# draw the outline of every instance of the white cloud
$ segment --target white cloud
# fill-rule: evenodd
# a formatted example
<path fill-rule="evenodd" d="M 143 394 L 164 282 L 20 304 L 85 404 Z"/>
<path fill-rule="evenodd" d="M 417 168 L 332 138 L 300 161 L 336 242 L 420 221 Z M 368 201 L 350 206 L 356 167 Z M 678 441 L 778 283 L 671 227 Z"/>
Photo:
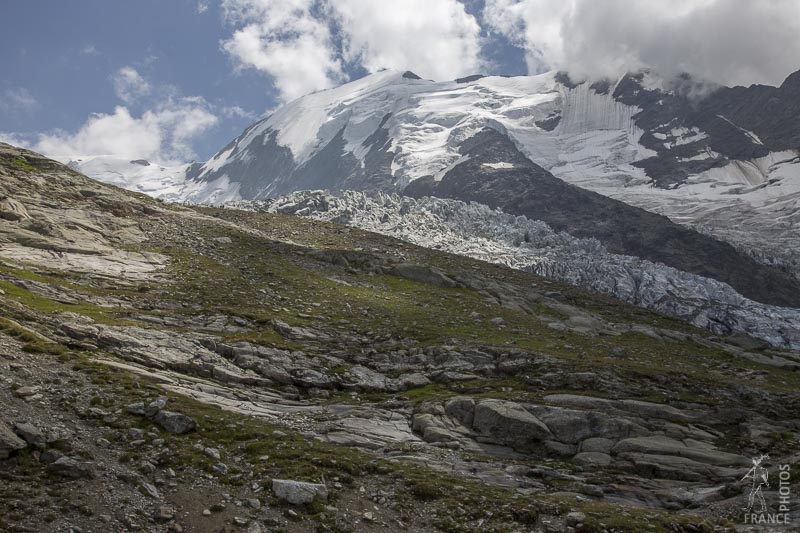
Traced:
<path fill-rule="evenodd" d="M 112 81 L 115 93 L 121 100 L 127 104 L 131 104 L 150 93 L 152 89 L 150 83 L 140 75 L 137 70 L 130 66 L 126 66 L 121 68 L 111 76 Z"/>
<path fill-rule="evenodd" d="M 341 62 L 336 56 L 328 26 L 311 12 L 315 5 L 315 0 L 224 0 L 222 6 L 227 20 L 238 27 L 230 38 L 222 43 L 222 47 L 237 63 L 239 67 L 254 68 L 271 76 L 282 100 L 287 101 L 312 91 L 327 88 L 344 79 Z"/>
<path fill-rule="evenodd" d="M 94 113 L 75 131 L 55 130 L 34 135 L 5 132 L 0 132 L 0 140 L 35 150 L 51 157 L 108 155 L 133 159 L 145 158 L 162 164 L 175 164 L 196 158 L 192 145 L 209 130 L 219 124 L 221 118 L 241 118 L 254 119 L 256 115 L 237 106 L 228 106 L 223 101 L 213 105 L 200 96 L 184 96 L 176 86 L 165 84 L 152 84 L 131 67 L 123 67 L 112 75 L 115 92 L 120 99 L 127 103 L 135 103 L 146 111 L 136 114 L 126 105 L 119 105 L 110 113 Z"/>
<path fill-rule="evenodd" d="M 626 71 L 649 67 L 666 75 L 688 72 L 700 78 L 723 84 L 780 83 L 786 75 L 797 69 L 800 46 L 800 4 L 795 0 L 638 0 L 634 2 L 618 0 L 487 0 L 484 16 L 485 23 L 525 48 L 530 72 L 535 72 L 551 68 L 567 70 L 579 77 L 614 77 Z"/>
<path fill-rule="evenodd" d="M 234 60 L 239 68 L 252 68 L 268 74 L 273 80 L 281 100 L 287 101 L 313 91 L 330 87 L 346 80 L 343 64 L 348 63 L 360 66 L 371 72 L 386 68 L 417 71 L 420 75 L 441 79 L 451 79 L 459 75 L 475 73 L 480 67 L 480 28 L 476 20 L 466 12 L 463 4 L 457 0 L 401 0 L 388 4 L 372 0 L 224 0 L 222 6 L 227 20 L 234 28 L 231 37 L 222 42 L 222 47 Z"/>
<path fill-rule="evenodd" d="M 34 96 L 26 88 L 13 88 L 4 90 L 0 96 L 0 110 L 7 111 L 15 111 L 30 112 L 38 108 L 40 104 Z"/>
<path fill-rule="evenodd" d="M 199 1 L 197 4 L 196 9 L 198 14 L 203 14 L 208 11 L 209 7 L 208 3 L 203 1 Z"/>
<path fill-rule="evenodd" d="M 386 67 L 401 70 L 412 70 L 425 77 L 444 80 L 475 73 L 480 69 L 480 28 L 475 18 L 466 12 L 463 4 L 456 0 L 406 0 L 392 3 L 390 7 L 384 3 L 371 0 L 337 0 L 330 4 L 341 25 L 345 38 L 344 56 L 349 61 L 358 63 L 371 73 Z"/>
<path fill-rule="evenodd" d="M 220 108 L 220 112 L 224 117 L 229 118 L 242 118 L 254 120 L 254 119 L 258 118 L 258 114 L 246 110 L 239 106 L 235 105 L 233 106 L 224 106 Z"/>
<path fill-rule="evenodd" d="M 112 114 L 94 114 L 75 132 L 56 131 L 39 135 L 32 146 L 35 150 L 50 156 L 91 155 L 111 155 L 127 158 L 144 158 L 164 163 L 172 163 L 193 158 L 192 142 L 219 122 L 206 101 L 199 97 L 184 97 L 168 100 L 156 109 L 148 111 L 137 117 L 132 115 L 126 106 L 117 106 Z"/>
<path fill-rule="evenodd" d="M 5 143 L 20 147 L 30 148 L 31 144 L 30 136 L 20 134 L 11 132 L 6 132 L 0 131 L 0 141 Z"/>

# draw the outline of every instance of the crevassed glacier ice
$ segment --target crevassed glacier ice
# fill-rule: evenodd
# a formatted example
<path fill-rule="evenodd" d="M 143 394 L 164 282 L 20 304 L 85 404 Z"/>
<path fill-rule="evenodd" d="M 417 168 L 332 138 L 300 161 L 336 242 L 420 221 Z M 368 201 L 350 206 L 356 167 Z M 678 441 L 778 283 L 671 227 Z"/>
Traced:
<path fill-rule="evenodd" d="M 556 232 L 543 222 L 510 215 L 481 204 L 434 198 L 413 199 L 392 194 L 374 194 L 346 191 L 336 196 L 323 191 L 302 191 L 271 200 L 229 202 L 225 206 L 240 209 L 290 214 L 345 224 L 401 239 L 419 245 L 533 272 L 540 275 L 613 296 L 621 300 L 681 319 L 719 334 L 745 333 L 780 348 L 800 349 L 800 310 L 764 305 L 745 298 L 727 284 L 633 257 L 611 254 L 596 240 L 575 238 L 565 233 Z"/>

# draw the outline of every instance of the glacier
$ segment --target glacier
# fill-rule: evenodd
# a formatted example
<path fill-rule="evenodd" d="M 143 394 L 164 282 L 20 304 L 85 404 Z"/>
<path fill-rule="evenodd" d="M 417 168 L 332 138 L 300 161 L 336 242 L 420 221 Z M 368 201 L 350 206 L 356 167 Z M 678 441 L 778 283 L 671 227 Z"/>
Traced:
<path fill-rule="evenodd" d="M 579 239 L 562 232 L 556 232 L 543 222 L 504 213 L 481 204 L 429 197 L 415 199 L 390 193 L 367 193 L 349 190 L 335 195 L 325 191 L 301 191 L 274 199 L 259 201 L 237 201 L 226 203 L 223 207 L 255 211 L 288 214 L 344 224 L 393 237 L 421 246 L 453 253 L 532 272 L 542 276 L 612 296 L 623 301 L 683 320 L 720 335 L 745 334 L 779 348 L 800 350 L 800 310 L 762 304 L 743 297 L 727 284 L 634 257 L 608 253 L 601 243 L 594 239 Z"/>

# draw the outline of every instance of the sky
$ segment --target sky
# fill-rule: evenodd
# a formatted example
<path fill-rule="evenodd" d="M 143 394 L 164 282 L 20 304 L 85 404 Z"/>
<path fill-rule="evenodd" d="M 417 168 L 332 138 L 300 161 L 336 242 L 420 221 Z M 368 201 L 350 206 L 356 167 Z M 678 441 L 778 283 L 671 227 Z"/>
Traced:
<path fill-rule="evenodd" d="M 385 68 L 414 71 L 422 77 L 442 81 L 476 73 L 512 75 L 535 74 L 555 69 L 568 71 L 574 79 L 614 78 L 627 71 L 648 67 L 668 76 L 686 72 L 710 82 L 728 85 L 777 84 L 800 67 L 800 0 L 482 0 L 154 0 L 27 0 L 4 2 L 0 24 L 0 140 L 32 148 L 51 156 L 102 155 L 148 159 L 165 164 L 207 159 L 250 124 L 284 103 L 307 93 L 339 85 Z"/>

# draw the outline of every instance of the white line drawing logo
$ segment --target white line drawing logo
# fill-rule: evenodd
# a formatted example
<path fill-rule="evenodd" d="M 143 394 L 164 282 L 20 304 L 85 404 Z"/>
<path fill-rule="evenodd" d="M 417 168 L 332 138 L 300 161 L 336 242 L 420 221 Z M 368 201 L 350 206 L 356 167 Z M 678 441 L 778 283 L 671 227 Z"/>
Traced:
<path fill-rule="evenodd" d="M 748 504 L 744 511 L 751 512 L 757 499 L 761 506 L 759 513 L 766 513 L 767 507 L 762 488 L 769 488 L 769 471 L 761 464 L 765 459 L 769 459 L 769 455 L 762 455 L 752 459 L 753 466 L 745 475 L 741 480 L 752 479 L 752 485 L 748 500 Z"/>

